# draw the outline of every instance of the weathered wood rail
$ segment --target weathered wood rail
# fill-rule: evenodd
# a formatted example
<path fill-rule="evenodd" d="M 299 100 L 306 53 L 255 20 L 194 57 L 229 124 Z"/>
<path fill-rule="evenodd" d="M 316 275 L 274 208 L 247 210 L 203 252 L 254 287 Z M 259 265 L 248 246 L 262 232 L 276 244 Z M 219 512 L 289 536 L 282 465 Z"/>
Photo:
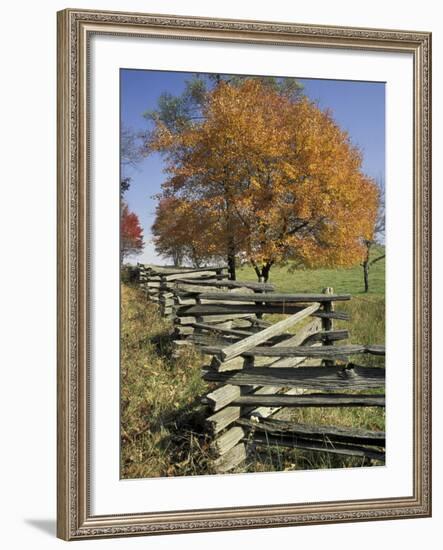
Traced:
<path fill-rule="evenodd" d="M 307 395 L 280 395 L 262 396 L 248 395 L 240 396 L 232 401 L 231 405 L 244 406 L 256 406 L 261 405 L 271 407 L 363 407 L 367 406 L 371 407 L 376 406 L 381 407 L 385 406 L 385 395 L 366 395 L 362 394 L 358 395 L 338 394 L 309 394 Z"/>
<path fill-rule="evenodd" d="M 385 383 L 384 369 L 376 367 L 356 367 L 348 370 L 337 366 L 329 367 L 319 366 L 291 368 L 246 368 L 239 372 L 229 373 L 217 372 L 213 370 L 203 370 L 203 379 L 209 381 L 241 386 L 246 386 L 250 385 L 299 387 L 309 389 L 339 390 L 344 389 L 351 390 L 383 388 Z"/>
<path fill-rule="evenodd" d="M 350 294 L 335 294 L 330 287 L 322 293 L 277 293 L 272 285 L 228 280 L 226 267 L 206 267 L 198 269 L 140 266 L 140 284 L 150 300 L 158 303 L 162 315 L 173 320 L 176 352 L 188 345 L 197 346 L 208 359 L 207 364 L 202 370 L 202 376 L 213 388 L 201 400 L 210 410 L 205 425 L 211 437 L 215 471 L 223 472 L 231 471 L 247 458 L 249 450 L 255 447 L 276 445 L 384 461 L 385 433 L 358 429 L 354 427 L 312 426 L 276 419 L 275 414 L 283 409 L 314 407 L 385 407 L 385 396 L 381 393 L 360 393 L 366 391 L 382 391 L 385 386 L 385 368 L 358 366 L 358 358 L 365 354 L 384 356 L 385 346 L 346 344 L 339 343 L 349 338 L 348 330 L 334 328 L 334 320 L 349 320 L 348 314 L 336 309 L 336 305 L 351 299 Z M 261 317 L 265 314 L 284 314 L 282 320 L 272 324 Z"/>
<path fill-rule="evenodd" d="M 138 264 L 140 286 L 150 301 L 159 304 L 160 310 L 163 317 L 170 318 L 174 316 L 175 307 L 177 303 L 176 286 L 177 281 L 185 277 L 193 286 L 196 281 L 205 282 L 217 283 L 227 278 L 227 268 L 223 267 L 212 267 L 196 268 L 156 266 L 152 265 Z M 216 285 L 213 289 L 217 290 Z"/>

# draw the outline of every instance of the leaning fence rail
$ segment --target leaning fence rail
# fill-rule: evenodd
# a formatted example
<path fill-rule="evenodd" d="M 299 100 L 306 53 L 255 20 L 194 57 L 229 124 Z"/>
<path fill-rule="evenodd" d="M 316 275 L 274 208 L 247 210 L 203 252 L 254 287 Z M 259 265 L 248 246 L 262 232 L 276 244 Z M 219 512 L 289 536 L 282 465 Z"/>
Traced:
<path fill-rule="evenodd" d="M 207 267 L 199 269 L 161 268 L 154 266 L 140 266 L 140 283 L 149 300 L 158 303 L 162 315 L 171 319 L 174 325 L 173 339 L 177 350 L 187 345 L 197 346 L 208 359 L 207 364 L 202 370 L 202 376 L 213 388 L 201 399 L 208 409 L 206 428 L 211 437 L 215 471 L 225 472 L 233 469 L 246 460 L 251 446 L 277 445 L 384 461 L 385 433 L 330 426 L 313 426 L 276 419 L 275 414 L 283 408 L 313 407 L 385 407 L 385 395 L 360 393 L 385 388 L 385 368 L 358 366 L 358 358 L 364 354 L 384 356 L 384 346 L 343 344 L 349 337 L 348 329 L 335 329 L 334 320 L 349 320 L 349 315 L 336 309 L 336 305 L 351 299 L 350 294 L 335 294 L 332 288 L 325 288 L 322 294 L 304 293 L 277 293 L 271 284 L 228 280 L 226 267 Z M 263 314 L 285 314 L 282 320 L 272 324 L 262 319 Z"/>

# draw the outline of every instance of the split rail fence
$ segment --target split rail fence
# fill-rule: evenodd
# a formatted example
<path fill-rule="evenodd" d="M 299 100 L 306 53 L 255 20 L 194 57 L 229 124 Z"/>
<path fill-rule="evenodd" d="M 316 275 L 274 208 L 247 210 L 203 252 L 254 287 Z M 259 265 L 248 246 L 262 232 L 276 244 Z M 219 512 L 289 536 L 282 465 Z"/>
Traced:
<path fill-rule="evenodd" d="M 385 432 L 333 426 L 313 426 L 275 418 L 275 414 L 283 408 L 310 407 L 385 407 L 385 396 L 372 391 L 385 388 L 385 368 L 358 366 L 358 356 L 365 354 L 384 356 L 385 346 L 342 345 L 349 337 L 349 330 L 335 330 L 334 320 L 349 320 L 347 313 L 336 310 L 336 305 L 352 298 L 347 294 L 334 294 L 330 287 L 319 294 L 280 294 L 270 284 L 233 281 L 227 279 L 226 268 L 215 267 L 198 269 L 168 268 L 140 265 L 140 282 L 149 299 L 159 304 L 162 315 L 174 320 L 173 338 L 177 350 L 186 345 L 196 345 L 209 359 L 201 374 L 214 388 L 201 400 L 208 406 L 207 429 L 211 435 L 216 471 L 225 472 L 233 469 L 247 459 L 249 449 L 272 445 L 332 453 L 384 461 Z M 272 324 L 263 319 L 263 314 L 285 314 L 284 319 Z"/>

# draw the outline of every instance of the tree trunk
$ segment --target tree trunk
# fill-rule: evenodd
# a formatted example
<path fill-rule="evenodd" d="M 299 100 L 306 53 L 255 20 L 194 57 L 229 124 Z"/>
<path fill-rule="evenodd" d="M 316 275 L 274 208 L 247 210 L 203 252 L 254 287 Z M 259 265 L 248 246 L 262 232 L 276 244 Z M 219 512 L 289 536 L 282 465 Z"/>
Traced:
<path fill-rule="evenodd" d="M 267 261 L 261 268 L 256 264 L 252 261 L 253 265 L 255 271 L 258 278 L 258 282 L 263 283 L 264 283 L 268 282 L 270 270 L 273 264 L 273 261 Z"/>
<path fill-rule="evenodd" d="M 254 270 L 258 278 L 258 282 L 262 282 L 261 277 L 262 279 L 261 271 L 259 267 L 253 261 L 252 264 L 254 268 Z"/>
<path fill-rule="evenodd" d="M 363 268 L 364 276 L 364 291 L 366 294 L 369 290 L 369 279 L 370 257 L 370 252 L 373 242 L 369 240 L 365 241 L 366 252 L 365 257 L 361 264 Z"/>
<path fill-rule="evenodd" d="M 369 290 L 369 263 L 370 262 L 366 261 L 363 263 L 364 277 L 364 291 L 366 294 Z"/>
<path fill-rule="evenodd" d="M 236 255 L 236 250 L 234 226 L 234 220 L 232 210 L 232 198 L 228 192 L 225 192 L 226 208 L 226 218 L 227 240 L 227 258 L 229 277 L 230 280 L 236 280 L 236 267 L 235 263 Z"/>
<path fill-rule="evenodd" d="M 236 271 L 235 256 L 235 252 L 233 252 L 231 248 L 228 252 L 227 260 L 228 266 L 229 279 L 235 281 L 236 279 Z"/>
<path fill-rule="evenodd" d="M 174 267 L 178 267 L 182 265 L 183 261 L 183 256 L 180 250 L 176 249 L 172 251 L 172 258 Z"/>
<path fill-rule="evenodd" d="M 268 282 L 270 269 L 271 269 L 273 262 L 268 262 L 263 266 L 262 271 L 263 281 L 264 283 Z"/>

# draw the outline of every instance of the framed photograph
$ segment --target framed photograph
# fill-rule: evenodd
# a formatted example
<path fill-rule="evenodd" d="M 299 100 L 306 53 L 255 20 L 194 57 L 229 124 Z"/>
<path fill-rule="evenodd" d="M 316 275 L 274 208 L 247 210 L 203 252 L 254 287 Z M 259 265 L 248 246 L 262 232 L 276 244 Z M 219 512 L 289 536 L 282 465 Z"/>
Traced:
<path fill-rule="evenodd" d="M 68 9 L 58 13 L 58 536 L 65 540 L 423 517 L 431 515 L 430 212 L 431 166 L 431 36 L 429 32 L 321 26 Z"/>

